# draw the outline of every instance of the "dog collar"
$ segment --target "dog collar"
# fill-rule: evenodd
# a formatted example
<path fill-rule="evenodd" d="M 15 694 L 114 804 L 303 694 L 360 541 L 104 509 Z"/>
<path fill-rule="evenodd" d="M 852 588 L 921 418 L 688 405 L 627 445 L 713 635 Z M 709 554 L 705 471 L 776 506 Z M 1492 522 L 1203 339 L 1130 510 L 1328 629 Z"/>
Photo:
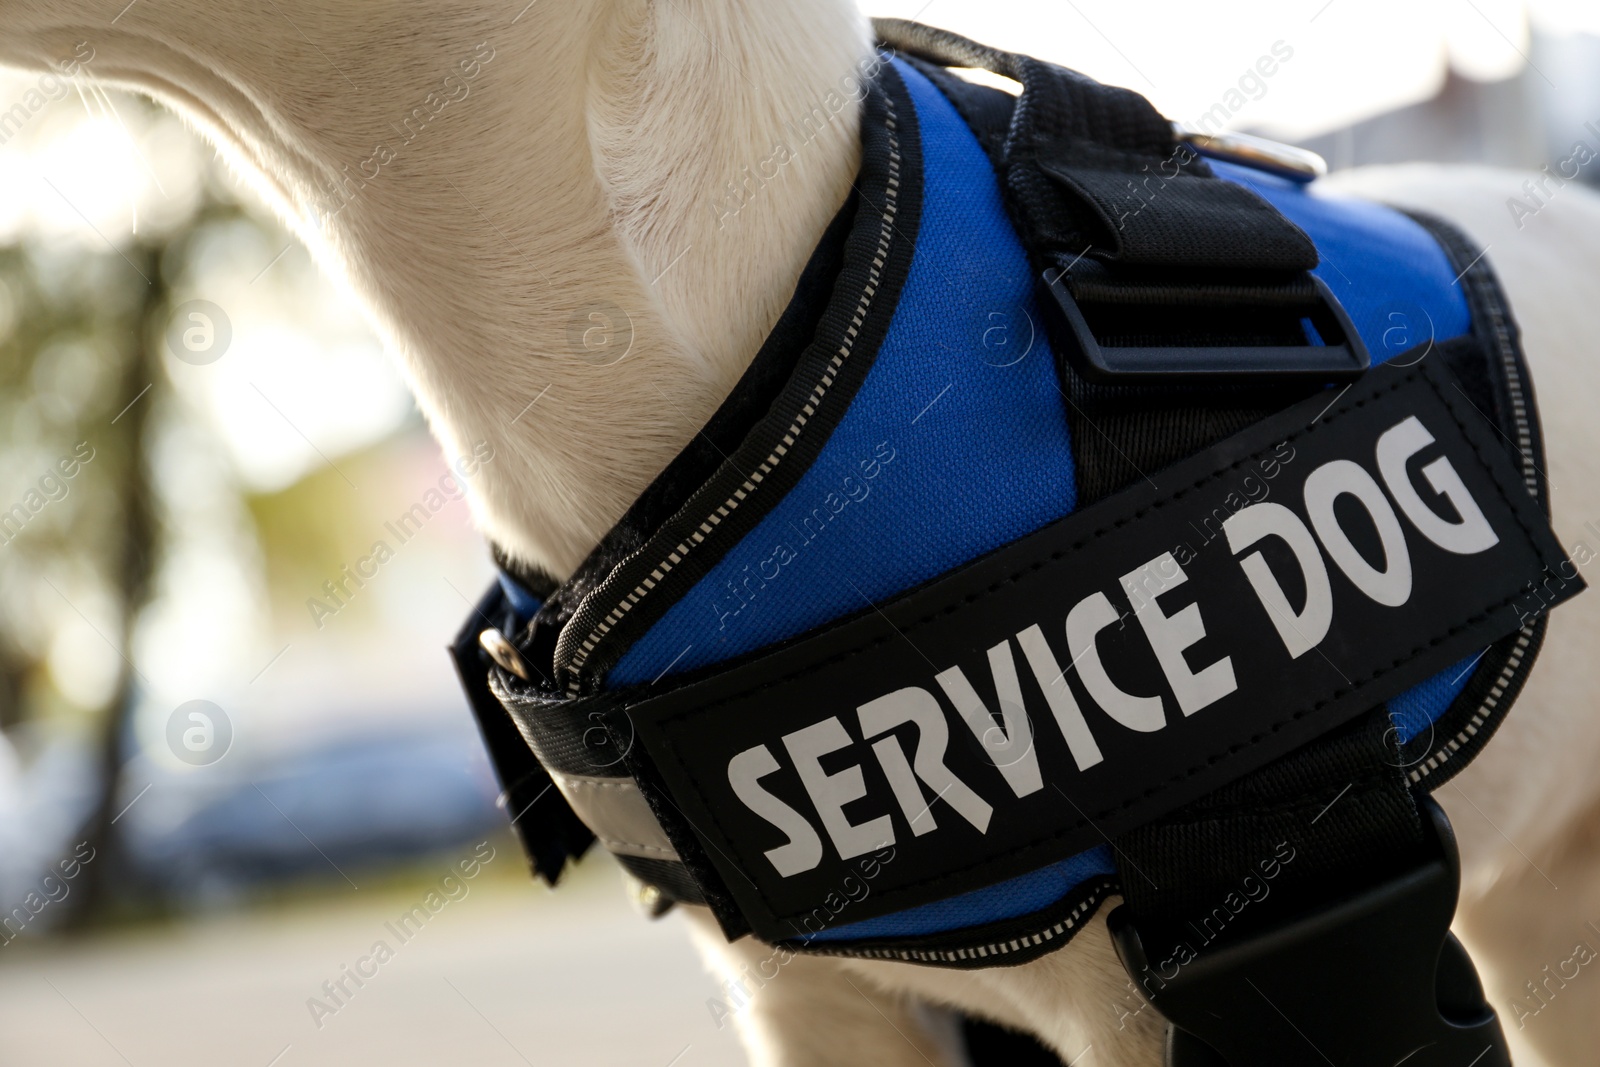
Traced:
<path fill-rule="evenodd" d="M 730 398 L 565 585 L 508 576 L 484 598 L 453 650 L 534 870 L 552 882 L 596 837 L 661 900 L 708 904 L 730 938 L 750 933 L 793 950 L 966 967 L 1019 962 L 1063 945 L 1111 892 L 1123 895 L 1118 947 L 1141 989 L 1185 1033 L 1258 1063 L 1279 1053 L 1211 1027 L 1243 975 L 1293 970 L 1319 951 L 1322 996 L 1361 968 L 1332 943 L 1380 936 L 1398 914 L 1424 931 L 1389 986 L 1362 978 L 1395 1040 L 1503 1042 L 1492 1014 L 1446 1040 L 1415 991 L 1440 951 L 1469 977 L 1472 966 L 1447 937 L 1456 877 L 1447 824 L 1425 795 L 1464 765 L 1491 736 L 1530 669 L 1551 607 L 1583 588 L 1548 526 L 1534 410 L 1509 313 L 1479 252 L 1439 221 L 1315 195 L 1295 180 L 1201 156 L 1137 95 L 914 24 L 878 23 L 891 47 L 863 102 L 861 176 L 799 282 L 794 299 Z M 1021 82 L 1020 99 L 955 79 L 943 66 L 983 66 Z"/>

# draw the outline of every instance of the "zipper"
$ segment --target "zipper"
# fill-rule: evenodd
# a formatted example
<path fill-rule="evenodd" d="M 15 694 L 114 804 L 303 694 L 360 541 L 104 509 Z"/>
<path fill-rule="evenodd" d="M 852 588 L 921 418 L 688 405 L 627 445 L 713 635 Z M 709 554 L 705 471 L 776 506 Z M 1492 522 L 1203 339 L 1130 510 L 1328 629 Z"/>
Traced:
<path fill-rule="evenodd" d="M 1487 319 L 1511 403 L 1513 424 L 1525 484 L 1530 496 L 1539 501 L 1539 471 L 1534 459 L 1534 431 L 1516 343 L 1506 320 L 1506 301 L 1481 251 L 1462 272 L 1461 280 L 1469 290 L 1469 310 Z M 1501 700 L 1533 662 L 1528 650 L 1536 647 L 1543 616 L 1522 628 L 1492 687 L 1464 727 L 1453 737 L 1447 739 L 1424 760 L 1407 773 L 1413 786 L 1445 764 L 1478 734 L 1502 708 Z M 1428 217 L 1420 220 L 1455 261 L 1472 249 L 1464 237 L 1453 225 Z"/>
<path fill-rule="evenodd" d="M 1058 938 L 1069 938 L 1082 923 L 1094 915 L 1103 899 L 1118 889 L 1114 880 L 1106 879 L 1092 887 L 1087 895 L 1077 903 L 1065 917 L 1037 929 L 1008 938 L 977 945 L 947 948 L 850 947 L 847 943 L 834 948 L 819 943 L 791 942 L 789 946 L 807 955 L 827 956 L 938 964 L 960 964 L 1029 952 L 1029 958 L 1049 950 L 1042 947 Z"/>

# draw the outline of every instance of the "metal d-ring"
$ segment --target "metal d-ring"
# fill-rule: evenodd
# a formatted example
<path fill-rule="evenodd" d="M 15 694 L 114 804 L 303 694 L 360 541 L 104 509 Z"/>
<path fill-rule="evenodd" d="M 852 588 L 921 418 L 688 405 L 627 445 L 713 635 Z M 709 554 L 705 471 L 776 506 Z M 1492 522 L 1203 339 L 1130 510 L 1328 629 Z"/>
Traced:
<path fill-rule="evenodd" d="M 1175 139 L 1191 145 L 1203 156 L 1239 163 L 1267 171 L 1296 182 L 1307 183 L 1326 175 L 1328 168 L 1326 161 L 1315 152 L 1256 136 L 1230 131 L 1208 133 L 1186 123 L 1172 122 L 1172 128 Z"/>
<path fill-rule="evenodd" d="M 479 644 L 500 667 L 513 674 L 524 681 L 531 681 L 531 675 L 524 660 L 512 644 L 499 629 L 489 628 L 479 633 Z"/>

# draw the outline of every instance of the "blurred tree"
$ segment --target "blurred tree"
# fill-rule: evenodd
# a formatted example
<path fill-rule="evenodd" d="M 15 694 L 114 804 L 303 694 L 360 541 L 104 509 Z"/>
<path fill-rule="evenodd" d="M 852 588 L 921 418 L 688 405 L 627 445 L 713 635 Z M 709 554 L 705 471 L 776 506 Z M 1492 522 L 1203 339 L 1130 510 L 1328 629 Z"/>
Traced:
<path fill-rule="evenodd" d="M 113 401 L 123 406 L 105 432 L 110 484 L 107 505 L 115 514 L 121 537 L 107 559 L 107 576 L 117 608 L 118 628 L 112 639 L 120 650 L 112 696 L 100 713 L 96 802 L 80 837 L 92 846 L 99 862 L 88 865 L 66 921 L 73 926 L 85 926 L 107 913 L 111 892 L 125 866 L 114 830 L 122 767 L 126 760 L 122 745 L 140 695 L 136 668 L 132 662 L 133 635 L 140 615 L 149 601 L 161 533 L 148 456 L 149 427 L 158 402 L 157 385 L 165 376 L 157 346 L 163 333 L 159 320 L 169 294 L 162 261 L 168 248 L 142 242 L 131 250 L 131 266 L 147 280 L 129 315 L 130 322 Z"/>
<path fill-rule="evenodd" d="M 102 124 L 95 138 L 125 137 L 132 171 L 84 192 L 80 201 L 126 193 L 139 207 L 136 233 L 68 200 L 82 164 L 39 183 L 41 203 L 13 214 L 19 236 L 0 239 L 0 750 L 9 741 L 35 776 L 20 807 L 8 811 L 27 855 L 0 856 L 0 884 L 33 884 L 64 842 L 89 841 L 97 854 L 50 916 L 78 929 L 145 912 L 152 903 L 120 838 L 138 818 L 119 819 L 146 780 L 121 788 L 149 714 L 189 684 L 172 665 L 204 654 L 166 644 L 174 633 L 229 630 L 236 651 L 272 625 L 273 609 L 304 630 L 305 597 L 367 547 L 381 515 L 359 509 L 343 472 L 360 472 L 369 461 L 390 480 L 397 469 L 380 442 L 414 421 L 376 401 L 341 445 L 329 445 L 341 465 L 307 464 L 282 483 L 273 474 L 285 453 L 279 444 L 239 446 L 236 424 L 222 424 L 211 405 L 241 381 L 241 352 L 216 369 L 179 363 L 168 350 L 168 327 L 177 307 L 199 296 L 222 300 L 255 326 L 248 343 L 271 337 L 277 350 L 328 369 L 329 395 L 349 386 L 372 339 L 295 255 L 285 228 L 242 207 L 214 155 L 154 104 L 119 95 L 114 124 L 108 109 L 29 129 L 41 146 L 73 142 L 72 122 Z M 224 594 L 194 582 L 221 550 L 242 578 Z M 251 584 L 260 577 L 276 578 L 276 602 Z M 232 662 L 215 656 L 195 665 L 227 674 Z M 6 154 L 2 162 L 41 166 L 36 158 Z M 247 369 L 242 379 L 275 408 Z M 80 769 L 84 752 L 92 753 L 93 773 Z M 296 438 L 310 439 L 279 409 Z M 260 328 L 293 319 L 297 329 Z"/>
<path fill-rule="evenodd" d="M 77 700 L 92 688 L 83 677 L 104 673 L 87 661 L 75 664 L 84 673 L 63 691 L 54 675 L 73 667 L 73 650 L 61 633 L 71 619 L 95 627 L 111 622 L 99 609 L 122 567 L 128 498 L 114 491 L 135 472 L 137 442 L 128 440 L 129 426 L 142 433 L 144 414 L 130 410 L 121 420 L 112 421 L 129 400 L 126 381 L 142 373 L 135 336 L 149 284 L 133 259 L 23 247 L 0 250 L 0 284 L 9 307 L 9 328 L 0 344 L 0 410 L 4 410 L 3 478 L 0 482 L 0 580 L 6 610 L 0 617 L 0 676 L 7 678 L 6 725 L 58 715 L 94 716 L 101 708 Z M 135 250 L 149 274 L 151 258 L 145 250 Z M 121 646 L 99 651 L 114 657 Z M 147 376 L 135 391 L 153 383 Z"/>
<path fill-rule="evenodd" d="M 209 194 L 187 220 L 118 249 L 101 252 L 23 246 L 0 249 L 0 471 L 0 620 L 0 729 L 66 717 L 94 736 L 96 775 L 92 808 L 76 840 L 88 840 L 97 854 L 64 904 L 63 922 L 80 928 L 108 915 L 124 870 L 114 826 L 132 716 L 144 692 L 132 655 L 133 637 L 163 557 L 164 525 L 150 457 L 153 429 L 170 405 L 163 348 L 173 278 L 180 276 L 195 238 L 205 227 L 238 220 L 240 208 Z M 99 638 L 101 647 L 71 639 L 86 627 Z M 84 678 L 103 677 L 109 682 L 96 687 Z M 110 669 L 88 661 L 101 656 Z"/>
<path fill-rule="evenodd" d="M 119 254 L 42 255 L 35 249 L 10 249 L 0 256 L 0 273 L 13 302 L 14 329 L 0 349 L 0 368 L 11 413 L 6 468 L 14 474 L 0 505 L 12 522 L 0 561 L 7 593 L 1 673 L 8 726 L 32 717 L 69 712 L 98 722 L 98 798 L 84 835 L 107 860 L 90 866 L 81 892 L 69 898 L 68 917 L 79 921 L 94 912 L 117 862 L 108 836 L 128 708 L 137 700 L 137 674 L 128 657 L 133 627 L 148 596 L 160 535 L 145 449 L 149 424 L 159 398 L 162 369 L 151 342 L 152 325 L 165 299 L 160 246 L 142 242 Z M 84 690 L 64 695 L 52 674 L 91 667 L 62 646 L 61 626 L 75 617 L 99 632 L 115 658 L 113 681 L 99 706 L 75 707 Z M 108 620 L 96 606 L 107 601 L 113 606 Z"/>

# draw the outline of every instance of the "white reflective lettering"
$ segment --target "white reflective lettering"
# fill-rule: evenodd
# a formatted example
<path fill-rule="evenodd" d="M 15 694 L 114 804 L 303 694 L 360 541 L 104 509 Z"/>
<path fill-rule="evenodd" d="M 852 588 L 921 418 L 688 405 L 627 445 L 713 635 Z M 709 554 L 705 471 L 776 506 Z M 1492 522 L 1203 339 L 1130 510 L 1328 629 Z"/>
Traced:
<path fill-rule="evenodd" d="M 1141 596 L 1148 599 L 1135 612 L 1184 715 L 1191 715 L 1236 690 L 1237 684 L 1230 658 L 1225 655 L 1196 673 L 1190 670 L 1184 652 L 1206 636 L 1198 604 L 1190 604 L 1169 616 L 1163 613 L 1157 598 L 1189 580 L 1171 553 L 1167 552 L 1147 562 L 1144 566 L 1123 576 L 1121 582 L 1132 604 L 1139 605 Z"/>
<path fill-rule="evenodd" d="M 1017 640 L 1044 695 L 1078 768 L 1082 770 L 1102 762 L 1103 757 L 1066 679 L 1064 670 L 1060 667 L 1039 626 L 1033 625 L 1017 634 Z"/>
<path fill-rule="evenodd" d="M 981 832 L 986 832 L 992 809 L 980 796 L 951 772 L 944 762 L 948 741 L 948 724 L 943 711 L 933 694 L 918 687 L 906 687 L 859 706 L 858 713 L 864 737 L 870 739 L 905 723 L 915 723 L 919 735 L 913 759 L 913 767 L 918 778 L 935 791 L 937 797 L 949 805 Z"/>
<path fill-rule="evenodd" d="M 735 794 L 749 809 L 787 835 L 788 843 L 763 853 L 783 878 L 815 868 L 823 857 L 823 844 L 811 824 L 797 811 L 764 789 L 758 782 L 761 778 L 778 770 L 779 764 L 765 745 L 759 745 L 734 756 L 728 766 L 728 779 Z"/>
<path fill-rule="evenodd" d="M 1231 551 L 1236 554 L 1269 536 L 1277 536 L 1290 548 L 1301 570 L 1306 588 L 1306 601 L 1301 611 L 1296 613 L 1260 551 L 1252 552 L 1240 560 L 1240 565 L 1268 614 L 1291 657 L 1297 658 L 1318 645 L 1326 636 L 1331 625 L 1333 608 L 1331 587 L 1325 563 L 1311 532 L 1295 513 L 1283 505 L 1267 502 L 1248 506 L 1226 520 L 1223 527 Z"/>
<path fill-rule="evenodd" d="M 842 810 L 845 805 L 866 795 L 863 773 L 859 764 L 853 764 L 833 774 L 823 772 L 819 757 L 847 747 L 853 742 L 836 716 L 784 736 L 783 741 L 830 837 L 842 859 L 849 859 L 894 843 L 893 825 L 889 816 L 884 815 L 858 825 L 849 823 Z"/>
<path fill-rule="evenodd" d="M 1110 679 L 1098 654 L 1096 638 L 1100 631 L 1118 621 L 1119 616 L 1104 593 L 1095 593 L 1076 604 L 1069 613 L 1065 624 L 1069 651 L 1080 678 L 1091 696 L 1105 712 L 1122 725 L 1141 732 L 1152 732 L 1162 729 L 1166 724 L 1160 696 L 1137 696 L 1124 692 Z"/>
<path fill-rule="evenodd" d="M 1435 513 L 1421 498 L 1413 486 L 1406 469 L 1408 460 L 1434 441 L 1433 436 L 1414 415 L 1386 431 L 1379 439 L 1376 452 L 1379 468 L 1387 487 L 1404 514 L 1429 541 L 1454 554 L 1469 555 L 1485 551 L 1499 542 L 1498 536 L 1469 492 L 1448 457 L 1441 457 L 1423 467 L 1421 472 L 1435 492 L 1443 495 L 1460 517 L 1459 522 L 1450 522 Z"/>
<path fill-rule="evenodd" d="M 1031 723 L 1025 711 L 1017 672 L 1009 641 L 1003 641 L 988 650 L 988 658 L 996 690 L 1000 722 L 982 701 L 960 667 L 952 667 L 938 674 L 936 680 L 989 758 L 999 770 L 1017 798 L 1026 796 L 1043 788 Z"/>
<path fill-rule="evenodd" d="M 937 828 L 937 822 L 932 812 L 931 802 L 925 799 L 903 749 L 897 737 L 891 735 L 873 743 L 872 748 L 877 757 L 899 805 L 915 835 L 919 836 Z"/>
<path fill-rule="evenodd" d="M 1382 489 L 1364 468 L 1350 460 L 1333 460 L 1316 469 L 1307 479 L 1304 490 L 1306 507 L 1313 527 L 1325 550 L 1344 573 L 1360 590 L 1377 603 L 1393 607 L 1403 605 L 1409 598 L 1412 587 L 1412 569 L 1404 534 L 1397 517 Z M 1380 571 L 1363 558 L 1340 525 L 1334 513 L 1334 502 L 1346 493 L 1356 498 L 1372 518 L 1380 537 L 1385 558 L 1385 569 Z"/>

